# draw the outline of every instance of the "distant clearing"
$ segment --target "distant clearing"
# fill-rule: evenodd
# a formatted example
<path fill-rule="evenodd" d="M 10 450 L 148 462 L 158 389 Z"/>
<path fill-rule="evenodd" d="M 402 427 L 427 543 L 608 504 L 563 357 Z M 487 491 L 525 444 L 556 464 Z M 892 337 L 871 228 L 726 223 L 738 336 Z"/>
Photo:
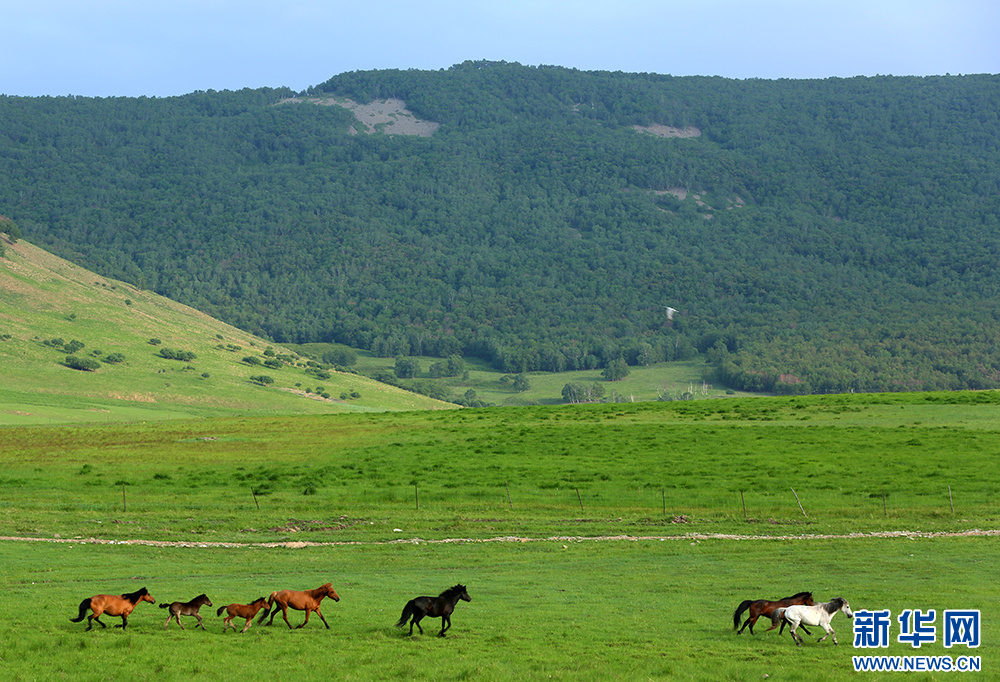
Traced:
<path fill-rule="evenodd" d="M 692 138 L 701 136 L 701 130 L 692 126 L 681 128 L 658 124 L 653 124 L 646 126 L 635 125 L 631 127 L 640 132 L 647 133 L 658 137 L 677 138 Z"/>
<path fill-rule="evenodd" d="M 423 137 L 430 137 L 440 127 L 439 123 L 421 120 L 406 108 L 405 102 L 399 99 L 389 99 L 375 100 L 367 104 L 361 104 L 348 98 L 327 96 L 323 97 L 291 98 L 283 100 L 279 103 L 292 103 L 296 104 L 306 102 L 324 105 L 340 106 L 349 110 L 353 113 L 361 129 L 351 128 L 351 135 L 362 131 L 369 134 L 380 132 L 390 135 L 405 135 Z"/>

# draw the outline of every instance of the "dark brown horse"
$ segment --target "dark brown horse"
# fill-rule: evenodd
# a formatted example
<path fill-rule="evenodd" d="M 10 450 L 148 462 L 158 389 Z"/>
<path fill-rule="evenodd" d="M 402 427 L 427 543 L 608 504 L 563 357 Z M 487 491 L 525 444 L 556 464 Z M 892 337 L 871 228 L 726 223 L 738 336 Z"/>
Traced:
<path fill-rule="evenodd" d="M 260 597 L 248 605 L 244 604 L 231 604 L 221 607 L 217 611 L 217 616 L 221 616 L 225 610 L 228 614 L 224 619 L 224 634 L 231 625 L 235 631 L 238 627 L 232 624 L 232 620 L 236 617 L 240 617 L 245 618 L 245 625 L 241 633 L 245 633 L 251 626 L 253 620 L 261 609 L 265 609 L 262 619 L 268 615 L 269 608 L 265 597 Z"/>
<path fill-rule="evenodd" d="M 105 613 L 111 616 L 118 616 L 122 617 L 122 623 L 113 627 L 120 627 L 124 630 L 127 625 L 127 619 L 138 603 L 143 601 L 155 604 L 155 600 L 144 587 L 133 593 L 128 593 L 120 595 L 113 595 L 99 594 L 82 601 L 79 607 L 79 614 L 77 618 L 72 618 L 70 622 L 81 622 L 86 615 L 88 622 L 87 632 L 91 629 L 93 622 L 99 623 L 104 628 L 108 627 L 98 618 Z M 94 611 L 91 615 L 87 616 L 87 609 Z"/>
<path fill-rule="evenodd" d="M 160 608 L 169 608 L 169 614 L 164 627 L 166 629 L 171 619 L 175 618 L 182 630 L 185 629 L 180 619 L 181 615 L 196 617 L 199 626 L 205 629 L 201 616 L 198 612 L 201 606 L 206 605 L 210 607 L 213 605 L 206 594 L 202 594 L 188 602 L 173 602 L 169 604 L 164 603 L 160 604 Z"/>
<path fill-rule="evenodd" d="M 308 622 L 310 614 L 314 610 L 329 630 L 330 627 L 320 611 L 320 603 L 326 597 L 330 597 L 339 603 L 340 597 L 329 582 L 315 589 L 304 591 L 284 590 L 271 593 L 268 599 L 268 605 L 269 611 L 275 604 L 280 608 L 285 621 L 291 630 L 292 627 L 287 617 L 287 608 L 306 611 L 305 621 L 296 628 L 303 628 Z M 278 609 L 274 609 L 267 624 L 271 625 Z M 264 613 L 258 621 L 262 624 L 268 613 Z"/>
<path fill-rule="evenodd" d="M 734 629 L 739 628 L 737 635 L 749 626 L 750 633 L 753 634 L 753 626 L 761 616 L 771 618 L 775 609 L 795 605 L 813 605 L 812 592 L 801 592 L 796 594 L 776 601 L 760 600 L 744 600 L 735 610 L 733 616 Z M 740 626 L 741 614 L 749 609 L 748 619 Z"/>
<path fill-rule="evenodd" d="M 447 629 L 451 628 L 451 615 L 460 599 L 470 603 L 472 598 L 468 595 L 466 586 L 459 584 L 443 592 L 437 597 L 422 596 L 409 601 L 405 606 L 396 627 L 404 627 L 407 620 L 411 618 L 409 635 L 412 635 L 413 625 L 417 626 L 421 635 L 423 632 L 420 622 L 424 617 L 442 617 L 442 629 L 437 635 L 443 637 Z"/>

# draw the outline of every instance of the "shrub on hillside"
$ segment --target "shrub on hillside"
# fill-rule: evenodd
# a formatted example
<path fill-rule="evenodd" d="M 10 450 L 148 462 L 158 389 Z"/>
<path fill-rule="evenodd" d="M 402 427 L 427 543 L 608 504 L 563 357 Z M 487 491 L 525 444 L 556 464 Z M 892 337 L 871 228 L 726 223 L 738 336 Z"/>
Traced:
<path fill-rule="evenodd" d="M 95 371 L 101 367 L 99 362 L 91 358 L 82 358 L 70 355 L 66 357 L 65 364 L 69 367 L 77 370 L 86 371 Z"/>

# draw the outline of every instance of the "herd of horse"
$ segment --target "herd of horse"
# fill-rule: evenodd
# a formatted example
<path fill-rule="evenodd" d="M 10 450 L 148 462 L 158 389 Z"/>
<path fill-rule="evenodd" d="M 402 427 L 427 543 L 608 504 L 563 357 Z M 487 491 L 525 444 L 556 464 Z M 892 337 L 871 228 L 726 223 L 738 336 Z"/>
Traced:
<path fill-rule="evenodd" d="M 767 632 L 780 626 L 779 634 L 783 633 L 785 625 L 790 625 L 790 633 L 797 646 L 801 646 L 803 639 L 797 632 L 800 627 L 808 635 L 812 634 L 804 625 L 819 626 L 827 633 L 817 641 L 823 642 L 827 637 L 832 636 L 835 645 L 838 641 L 830 623 L 835 613 L 842 612 L 852 619 L 854 614 L 847 600 L 837 597 L 828 602 L 820 603 L 814 602 L 811 592 L 800 592 L 794 595 L 775 601 L 761 600 L 745 600 L 739 604 L 733 614 L 733 626 L 740 635 L 746 627 L 753 635 L 753 626 L 760 617 L 770 618 L 772 623 Z M 740 626 L 743 612 L 747 612 L 747 620 Z"/>
<path fill-rule="evenodd" d="M 329 630 L 329 625 L 320 610 L 321 601 L 327 597 L 340 602 L 340 597 L 329 582 L 315 589 L 302 591 L 284 590 L 272 592 L 268 598 L 260 597 L 249 604 L 235 603 L 220 607 L 217 611 L 217 617 L 225 613 L 223 633 L 231 626 L 235 631 L 238 626 L 231 624 L 234 618 L 245 618 L 245 625 L 240 633 L 245 633 L 262 610 L 258 623 L 262 623 L 271 614 L 267 625 L 271 625 L 279 609 L 288 627 L 293 627 L 288 618 L 288 608 L 305 612 L 305 620 L 295 628 L 302 628 L 307 624 L 311 613 L 315 612 Z M 437 635 L 443 637 L 451 625 L 451 616 L 459 600 L 471 602 L 466 586 L 458 584 L 435 597 L 421 596 L 408 601 L 395 627 L 403 627 L 410 619 L 410 636 L 415 624 L 423 635 L 420 621 L 425 617 L 442 618 L 442 629 Z M 157 603 L 144 586 L 135 592 L 118 595 L 97 594 L 80 602 L 78 617 L 69 619 L 73 622 L 82 622 L 86 616 L 88 623 L 86 630 L 91 630 L 95 621 L 103 628 L 108 627 L 99 617 L 105 614 L 122 619 L 122 623 L 113 627 L 125 629 L 128 623 L 128 617 L 140 602 Z M 203 606 L 213 607 L 212 602 L 205 593 L 187 602 L 161 603 L 160 608 L 168 609 L 168 616 L 163 629 L 168 627 L 173 618 L 183 630 L 182 615 L 195 617 L 202 629 L 206 629 L 198 610 Z"/>
<path fill-rule="evenodd" d="M 826 633 L 818 642 L 832 636 L 835 645 L 838 641 L 830 623 L 836 613 L 842 612 L 853 619 L 853 613 L 847 600 L 837 597 L 825 603 L 815 603 L 811 592 L 802 592 L 776 601 L 760 600 L 745 600 L 739 604 L 733 614 L 733 626 L 739 635 L 748 627 L 751 634 L 759 617 L 771 618 L 771 625 L 767 631 L 779 628 L 780 635 L 788 624 L 793 641 L 801 647 L 802 641 L 798 628 L 811 635 L 805 625 L 822 627 Z M 288 618 L 288 608 L 305 612 L 305 620 L 295 628 L 302 628 L 307 624 L 311 613 L 315 612 L 326 627 L 331 629 L 320 609 L 321 601 L 327 597 L 339 602 L 340 597 L 329 582 L 315 589 L 302 591 L 284 590 L 272 592 L 268 598 L 261 597 L 248 604 L 233 603 L 218 608 L 217 617 L 225 613 L 223 633 L 238 627 L 231 622 L 236 618 L 246 619 L 241 633 L 245 633 L 262 610 L 258 623 L 262 623 L 271 615 L 267 625 L 271 625 L 279 610 L 289 629 L 293 627 Z M 407 602 L 395 627 L 404 627 L 409 620 L 409 635 L 413 634 L 414 625 L 423 634 L 420 622 L 425 617 L 442 618 L 442 627 L 438 635 L 443 637 L 451 626 L 451 616 L 459 600 L 471 602 L 466 586 L 458 584 L 441 593 L 438 597 L 421 596 Z M 86 630 L 90 630 L 95 622 L 106 628 L 100 617 L 105 614 L 122 618 L 122 623 L 114 627 L 126 628 L 129 615 L 140 602 L 157 603 L 145 587 L 135 592 L 118 595 L 97 594 L 80 602 L 78 617 L 69 619 L 73 622 L 89 621 Z M 203 606 L 213 607 L 212 602 L 205 593 L 187 602 L 164 603 L 159 606 L 168 610 L 165 630 L 173 618 L 183 630 L 182 615 L 196 617 L 199 626 L 206 629 L 198 610 Z M 740 624 L 745 611 L 747 615 L 746 621 Z"/>

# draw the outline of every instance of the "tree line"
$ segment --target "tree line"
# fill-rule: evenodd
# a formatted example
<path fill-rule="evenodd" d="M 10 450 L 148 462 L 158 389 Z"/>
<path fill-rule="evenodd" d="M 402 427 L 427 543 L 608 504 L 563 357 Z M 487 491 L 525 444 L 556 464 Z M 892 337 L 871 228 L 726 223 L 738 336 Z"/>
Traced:
<path fill-rule="evenodd" d="M 467 62 L 442 71 L 376 71 L 341 74 L 300 94 L 346 96 L 362 101 L 399 96 L 417 116 L 442 124 L 432 138 L 350 134 L 354 116 L 343 107 L 278 103 L 295 93 L 282 88 L 200 93 L 168 98 L 0 97 L 0 210 L 32 241 L 101 273 L 147 288 L 279 342 L 337 342 L 384 356 L 479 357 L 508 373 L 609 368 L 702 356 L 715 367 L 716 381 L 740 389 L 792 392 L 1000 387 L 1000 282 L 997 277 L 1000 252 L 1000 77 L 990 76 L 765 81 L 597 72 L 492 62 Z M 653 124 L 700 130 L 696 138 L 657 137 L 640 129 Z"/>

